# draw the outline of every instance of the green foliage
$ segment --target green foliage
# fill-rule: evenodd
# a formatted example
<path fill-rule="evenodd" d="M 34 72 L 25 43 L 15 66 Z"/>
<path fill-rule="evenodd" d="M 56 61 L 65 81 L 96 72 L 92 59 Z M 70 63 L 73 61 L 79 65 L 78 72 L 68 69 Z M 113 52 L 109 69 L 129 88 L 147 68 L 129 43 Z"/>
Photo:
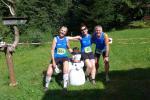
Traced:
<path fill-rule="evenodd" d="M 146 3 L 147 4 L 148 1 L 146 0 L 139 1 L 135 0 L 121 0 L 123 1 L 119 1 L 121 2 L 119 3 L 120 2 L 116 3 L 117 8 L 116 9 L 117 13 L 123 15 L 125 19 L 125 21 L 140 20 L 144 15 L 144 11 L 143 7 Z"/>
<path fill-rule="evenodd" d="M 4 5 L 0 0 L 0 17 L 2 17 L 10 15 L 9 13 L 9 9 L 5 6 L 7 5 Z"/>
<path fill-rule="evenodd" d="M 143 5 L 147 4 L 150 0 L 144 0 L 140 1 L 134 0 L 42 0 L 44 1 L 38 0 L 16 0 L 16 8 L 17 16 L 27 17 L 29 18 L 29 22 L 25 25 L 21 26 L 24 28 L 20 28 L 24 34 L 26 29 L 31 29 L 31 28 L 40 30 L 42 32 L 49 32 L 47 31 L 52 30 L 56 31 L 60 26 L 64 25 L 68 26 L 70 30 L 68 31 L 72 32 L 76 31 L 79 35 L 79 28 L 82 23 L 87 24 L 88 27 L 89 25 L 89 30 L 93 30 L 93 27 L 97 24 L 101 24 L 105 29 L 108 28 L 121 27 L 127 25 L 129 22 L 137 20 L 141 20 L 144 14 L 144 10 Z M 1 9 L 0 15 L 1 17 L 6 16 L 10 16 L 10 13 L 8 8 L 1 2 L 0 3 L 0 11 Z M 57 32 L 52 32 L 52 33 L 56 33 Z"/>
<path fill-rule="evenodd" d="M 3 38 L 6 34 L 7 32 L 7 35 L 10 30 L 9 28 L 1 23 L 0 24 L 0 34 Z M 1 18 L 0 21 L 1 22 L 2 22 Z"/>
<path fill-rule="evenodd" d="M 8 27 L 4 25 L 1 23 L 0 24 L 0 37 L 3 41 L 8 42 L 12 42 L 13 38 L 13 34 L 10 28 L 11 27 Z M 0 22 L 2 22 L 2 19 L 0 17 Z"/>
<path fill-rule="evenodd" d="M 113 0 L 95 0 L 95 1 L 90 10 L 91 14 L 89 17 L 90 21 L 93 21 L 95 25 L 96 24 L 106 25 L 110 23 L 114 20 L 114 16 L 115 12 L 114 13 L 115 8 L 114 7 Z"/>
<path fill-rule="evenodd" d="M 146 21 L 148 22 L 144 21 L 135 21 L 131 22 L 128 26 L 131 28 L 150 28 L 150 23 L 149 25 L 150 22 Z"/>
<path fill-rule="evenodd" d="M 42 32 L 41 30 L 30 28 L 32 29 L 29 29 L 25 30 L 24 34 L 21 34 L 20 37 L 20 42 L 27 43 L 39 43 L 48 42 L 52 40 L 53 38 L 52 34 L 53 30 L 50 30 L 46 32 Z"/>
<path fill-rule="evenodd" d="M 30 25 L 27 27 L 31 27 L 31 26 L 35 28 L 40 29 L 42 31 L 46 31 L 50 28 L 54 28 L 53 27 L 57 28 L 64 23 L 65 19 L 64 16 L 66 13 L 68 9 L 70 4 L 68 0 L 63 0 L 65 1 L 61 2 L 58 0 L 46 0 L 42 1 L 38 0 L 37 2 L 37 0 L 33 0 L 29 2 L 28 0 L 20 0 L 19 4 L 17 5 L 18 9 L 17 10 L 18 16 L 26 16 L 30 18 L 28 19 L 30 19 L 28 24 Z"/>

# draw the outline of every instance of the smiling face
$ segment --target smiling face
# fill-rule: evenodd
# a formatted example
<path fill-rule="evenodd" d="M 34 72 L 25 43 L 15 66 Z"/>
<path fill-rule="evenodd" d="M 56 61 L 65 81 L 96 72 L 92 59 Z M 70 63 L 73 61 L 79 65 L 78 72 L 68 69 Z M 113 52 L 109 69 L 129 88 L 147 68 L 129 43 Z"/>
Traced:
<path fill-rule="evenodd" d="M 85 35 L 88 34 L 88 30 L 86 26 L 81 26 L 81 33 Z"/>
<path fill-rule="evenodd" d="M 62 26 L 59 31 L 59 36 L 62 37 L 63 37 L 67 34 L 68 28 L 64 26 Z"/>
<path fill-rule="evenodd" d="M 95 28 L 95 32 L 98 37 L 100 37 L 102 33 L 102 31 L 103 31 L 101 26 L 96 26 Z"/>

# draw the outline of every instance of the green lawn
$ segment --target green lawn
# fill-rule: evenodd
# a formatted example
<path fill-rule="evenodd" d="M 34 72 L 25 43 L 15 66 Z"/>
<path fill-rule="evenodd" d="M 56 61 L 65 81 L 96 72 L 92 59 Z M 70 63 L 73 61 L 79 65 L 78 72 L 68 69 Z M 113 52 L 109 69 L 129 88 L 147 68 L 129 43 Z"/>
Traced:
<path fill-rule="evenodd" d="M 113 38 L 113 42 L 110 46 L 110 71 L 111 83 L 105 83 L 104 78 L 104 71 L 103 64 L 101 58 L 99 72 L 96 77 L 96 84 L 94 87 L 90 82 L 86 82 L 85 85 L 76 87 L 74 86 L 69 86 L 68 91 L 69 91 L 67 95 L 63 95 L 62 92 L 61 81 L 59 76 L 55 75 L 53 77 L 51 84 L 50 84 L 48 93 L 45 94 L 43 91 L 43 77 L 42 72 L 47 69 L 48 64 L 50 59 L 50 50 L 51 44 L 48 44 L 37 47 L 19 46 L 14 54 L 14 62 L 16 78 L 18 83 L 17 87 L 8 87 L 9 81 L 9 77 L 4 54 L 0 51 L 0 100 L 149 100 L 150 94 L 149 96 L 150 90 L 150 29 L 127 29 L 129 30 L 114 31 L 107 34 Z M 72 42 L 71 45 L 73 47 L 78 45 L 79 47 L 79 42 Z"/>

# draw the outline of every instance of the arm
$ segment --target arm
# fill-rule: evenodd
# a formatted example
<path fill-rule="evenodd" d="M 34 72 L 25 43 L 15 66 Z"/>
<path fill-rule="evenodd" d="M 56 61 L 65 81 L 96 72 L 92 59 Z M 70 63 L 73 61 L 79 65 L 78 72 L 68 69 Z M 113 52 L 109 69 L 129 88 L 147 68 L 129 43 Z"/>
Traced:
<path fill-rule="evenodd" d="M 69 40 L 68 39 L 67 47 L 69 52 L 72 53 L 73 51 L 70 46 Z"/>
<path fill-rule="evenodd" d="M 106 50 L 106 54 L 104 60 L 107 61 L 108 61 L 109 53 L 109 39 L 107 34 L 105 32 L 104 40 L 105 38 Z"/>
<path fill-rule="evenodd" d="M 70 40 L 78 41 L 82 39 L 80 36 L 76 36 L 72 37 L 69 36 L 67 37 L 69 41 Z"/>
<path fill-rule="evenodd" d="M 54 57 L 54 51 L 56 46 L 56 42 L 54 38 L 53 40 L 51 50 L 52 62 L 53 67 L 57 66 L 56 65 Z"/>
<path fill-rule="evenodd" d="M 94 35 L 95 34 L 91 35 L 91 42 L 94 43 L 95 43 L 94 39 L 95 39 Z"/>

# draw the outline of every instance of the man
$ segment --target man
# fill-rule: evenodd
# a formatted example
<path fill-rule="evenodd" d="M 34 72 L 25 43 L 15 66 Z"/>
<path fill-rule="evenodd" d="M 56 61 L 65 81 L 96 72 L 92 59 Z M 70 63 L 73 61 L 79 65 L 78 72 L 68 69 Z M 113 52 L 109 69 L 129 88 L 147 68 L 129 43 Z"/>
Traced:
<path fill-rule="evenodd" d="M 105 69 L 105 73 L 106 77 L 104 78 L 106 78 L 106 82 L 109 82 L 110 81 L 108 73 L 109 73 L 109 39 L 107 34 L 103 32 L 102 27 L 103 26 L 97 25 L 95 28 L 95 32 L 93 38 L 92 39 L 95 44 L 96 44 L 95 51 L 95 63 L 97 71 L 98 71 L 99 65 L 99 61 L 101 54 L 103 57 L 104 65 Z"/>

